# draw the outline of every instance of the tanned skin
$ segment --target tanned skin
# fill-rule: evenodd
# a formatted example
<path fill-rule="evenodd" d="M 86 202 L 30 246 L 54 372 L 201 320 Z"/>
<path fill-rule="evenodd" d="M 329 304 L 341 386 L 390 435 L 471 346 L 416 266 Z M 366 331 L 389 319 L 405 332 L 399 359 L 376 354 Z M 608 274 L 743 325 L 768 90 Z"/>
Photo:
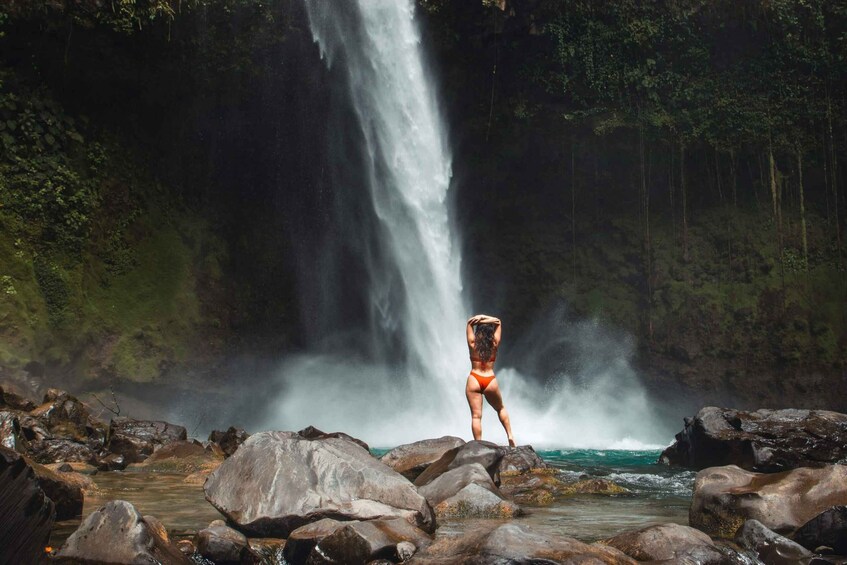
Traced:
<path fill-rule="evenodd" d="M 482 400 L 483 396 L 497 413 L 500 421 L 504 428 L 510 446 L 515 446 L 508 413 L 504 405 L 496 377 L 491 381 L 483 391 L 479 383 L 473 376 L 469 375 L 466 384 L 466 395 L 471 412 L 472 424 L 472 433 L 475 440 L 480 440 L 482 436 L 481 420 L 482 416 Z M 467 340 L 470 356 L 479 358 L 475 348 L 475 340 L 474 327 L 480 324 L 492 324 L 496 326 L 493 341 L 493 349 L 491 359 L 495 358 L 500 342 L 502 330 L 501 320 L 492 316 L 480 314 L 468 319 L 466 329 Z M 494 362 L 475 360 L 471 359 L 472 371 L 481 376 L 494 376 Z"/>

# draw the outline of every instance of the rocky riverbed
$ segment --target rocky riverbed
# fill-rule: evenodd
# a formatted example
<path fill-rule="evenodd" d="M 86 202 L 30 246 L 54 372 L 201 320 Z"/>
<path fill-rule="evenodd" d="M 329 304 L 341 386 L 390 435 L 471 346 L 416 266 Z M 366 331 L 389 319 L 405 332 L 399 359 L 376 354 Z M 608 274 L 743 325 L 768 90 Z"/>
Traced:
<path fill-rule="evenodd" d="M 593 505 L 610 510 L 602 501 L 619 501 L 611 512 L 639 514 L 636 509 L 650 507 L 633 472 L 597 474 L 587 466 L 540 456 L 530 445 L 513 448 L 452 437 L 427 439 L 376 454 L 366 444 L 341 432 L 325 433 L 314 428 L 251 434 L 234 428 L 214 433 L 204 442 L 188 439 L 185 429 L 175 424 L 115 417 L 108 423 L 95 419 L 86 405 L 64 391 L 50 389 L 40 404 L 8 390 L 0 390 L 0 563 L 128 563 L 389 563 L 664 563 L 813 564 L 847 562 L 847 466 L 842 464 L 847 416 L 830 412 L 798 411 L 741 412 L 707 407 L 690 420 L 660 460 L 668 466 L 667 477 L 693 477 L 684 467 L 702 468 L 695 476 L 687 520 L 679 510 L 665 518 L 643 513 L 654 520 L 619 521 L 620 531 L 596 525 L 595 535 L 572 527 L 582 513 L 589 522 Z M 126 500 L 146 491 L 145 510 L 161 512 L 162 520 Z M 572 509 L 570 521 L 556 519 Z"/>

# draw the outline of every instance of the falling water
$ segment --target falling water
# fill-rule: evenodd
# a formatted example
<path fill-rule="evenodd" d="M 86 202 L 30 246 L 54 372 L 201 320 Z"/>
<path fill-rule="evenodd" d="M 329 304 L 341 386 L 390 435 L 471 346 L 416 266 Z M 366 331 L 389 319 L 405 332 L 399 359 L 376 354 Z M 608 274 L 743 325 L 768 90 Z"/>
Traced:
<path fill-rule="evenodd" d="M 403 354 L 371 346 L 369 358 L 357 351 L 304 354 L 287 358 L 281 369 L 280 393 L 267 427 L 290 429 L 309 424 L 346 431 L 382 446 L 447 434 L 469 437 L 470 419 L 463 388 L 469 365 L 464 337 L 465 319 L 471 314 L 463 296 L 458 237 L 450 220 L 448 192 L 451 178 L 451 159 L 430 76 L 424 63 L 413 0 L 305 0 L 311 31 L 334 81 L 333 89 L 343 88 L 358 130 L 348 139 L 341 124 L 333 124 L 335 150 L 328 157 L 346 163 L 346 155 L 357 152 L 365 194 L 344 194 L 353 171 L 340 170 L 332 181 L 340 194 L 338 219 L 345 224 L 335 236 L 357 241 L 358 261 L 367 273 L 368 339 L 373 346 L 395 339 Z M 623 353 L 612 350 L 613 362 L 594 364 L 591 383 L 576 386 L 568 375 L 559 374 L 547 379 L 527 378 L 511 368 L 498 372 L 518 440 L 543 445 L 607 445 L 627 437 L 655 439 L 656 433 L 644 423 L 645 399 Z M 490 408 L 483 421 L 485 438 L 502 442 L 506 439 Z M 324 303 L 338 296 L 339 282 L 307 281 L 306 287 L 324 287 L 320 294 Z M 363 198 L 368 198 L 373 209 L 362 217 L 349 212 Z M 336 259 L 336 251 L 323 254 Z"/>

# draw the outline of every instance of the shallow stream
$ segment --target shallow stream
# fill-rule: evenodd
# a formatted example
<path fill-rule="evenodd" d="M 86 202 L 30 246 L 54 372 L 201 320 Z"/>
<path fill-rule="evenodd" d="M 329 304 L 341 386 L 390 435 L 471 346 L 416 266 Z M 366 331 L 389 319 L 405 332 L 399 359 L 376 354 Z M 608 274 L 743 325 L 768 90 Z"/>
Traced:
<path fill-rule="evenodd" d="M 607 478 L 628 489 L 632 494 L 618 496 L 580 495 L 560 499 L 547 507 L 524 507 L 528 514 L 520 520 L 553 534 L 570 536 L 585 541 L 593 541 L 648 524 L 672 522 L 687 524 L 694 472 L 674 470 L 655 464 L 659 451 L 585 450 L 562 450 L 538 451 L 543 459 L 560 470 L 565 480 L 576 480 L 584 475 Z M 174 537 L 190 536 L 221 516 L 205 499 L 202 486 L 183 482 L 185 475 L 141 472 L 102 472 L 92 476 L 100 490 L 86 495 L 83 518 L 110 500 L 119 499 L 131 502 L 143 514 L 156 516 Z M 438 536 L 460 535 L 470 525 L 479 520 L 440 520 Z M 50 544 L 57 548 L 78 526 L 81 520 L 68 520 L 57 524 L 51 536 Z"/>

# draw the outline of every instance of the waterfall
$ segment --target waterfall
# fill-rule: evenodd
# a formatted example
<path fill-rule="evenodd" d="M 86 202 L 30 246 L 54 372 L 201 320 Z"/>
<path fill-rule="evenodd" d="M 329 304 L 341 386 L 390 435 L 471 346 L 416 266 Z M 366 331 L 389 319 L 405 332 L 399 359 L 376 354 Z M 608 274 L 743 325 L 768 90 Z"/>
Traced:
<path fill-rule="evenodd" d="M 310 424 L 332 431 L 343 430 L 381 447 L 448 434 L 470 438 L 470 416 L 463 390 L 470 365 L 465 340 L 465 321 L 471 313 L 463 295 L 458 237 L 449 215 L 451 159 L 432 81 L 424 62 L 413 0 L 305 0 L 311 31 L 330 74 L 333 91 L 339 91 L 348 114 L 331 117 L 328 157 L 333 170 L 331 182 L 336 193 L 335 226 L 320 257 L 308 257 L 306 288 L 318 298 L 314 318 L 336 320 L 321 328 L 320 334 L 343 333 L 348 325 L 365 328 L 365 338 L 343 340 L 328 351 L 291 356 L 283 361 L 278 397 L 265 428 L 293 429 Z M 628 436 L 655 437 L 643 424 L 646 402 L 622 353 L 615 350 L 612 365 L 593 362 L 594 380 L 587 386 L 575 386 L 568 375 L 557 375 L 544 386 L 512 369 L 497 369 L 518 441 L 549 445 L 608 444 Z M 367 321 L 336 318 L 349 267 L 341 257 L 340 245 L 347 246 L 358 271 L 364 271 L 366 284 L 355 285 L 365 309 L 355 313 Z M 504 443 L 506 437 L 491 409 L 484 407 L 484 438 Z M 629 415 L 612 422 L 622 411 Z M 358 343 L 358 349 L 343 344 Z"/>

